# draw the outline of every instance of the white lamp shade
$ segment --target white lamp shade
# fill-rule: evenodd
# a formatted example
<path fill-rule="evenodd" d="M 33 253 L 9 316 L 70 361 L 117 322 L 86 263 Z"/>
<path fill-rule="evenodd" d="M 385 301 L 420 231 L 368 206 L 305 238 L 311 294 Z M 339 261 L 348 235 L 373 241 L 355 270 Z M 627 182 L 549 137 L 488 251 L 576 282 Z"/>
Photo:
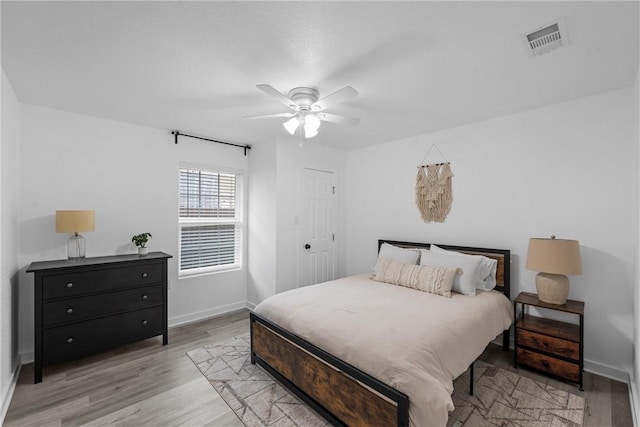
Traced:
<path fill-rule="evenodd" d="M 283 125 L 288 132 L 292 135 L 294 135 L 296 130 L 298 127 L 300 122 L 299 121 L 298 117 L 296 116 L 285 122 Z"/>
<path fill-rule="evenodd" d="M 306 125 L 305 126 L 304 128 L 305 132 L 305 138 L 311 138 L 317 135 L 318 134 L 318 130 L 317 129 L 311 128 Z"/>
<path fill-rule="evenodd" d="M 312 113 L 305 115 L 305 130 L 309 129 L 310 130 L 316 130 L 316 132 L 319 128 L 321 123 L 319 118 L 318 118 L 316 114 Z"/>
<path fill-rule="evenodd" d="M 61 233 L 76 233 L 90 231 L 95 231 L 95 212 L 92 210 L 56 210 L 56 232 Z"/>

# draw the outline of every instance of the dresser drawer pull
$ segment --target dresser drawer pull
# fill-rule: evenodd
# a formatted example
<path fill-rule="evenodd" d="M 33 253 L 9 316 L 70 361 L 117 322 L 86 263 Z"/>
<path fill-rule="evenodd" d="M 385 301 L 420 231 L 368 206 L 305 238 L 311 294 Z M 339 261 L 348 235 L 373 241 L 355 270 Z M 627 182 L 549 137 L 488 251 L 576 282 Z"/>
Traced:
<path fill-rule="evenodd" d="M 72 314 L 74 312 L 73 308 L 67 308 L 66 312 L 69 314 Z"/>
<path fill-rule="evenodd" d="M 543 341 L 542 344 L 546 347 L 550 346 L 548 345 L 550 344 L 546 341 Z"/>
<path fill-rule="evenodd" d="M 67 289 L 68 288 L 71 288 L 75 285 L 71 282 L 70 282 L 66 284 Z"/>
<path fill-rule="evenodd" d="M 147 325 L 148 323 L 148 321 L 147 320 L 143 320 L 142 323 L 143 325 Z"/>
<path fill-rule="evenodd" d="M 148 273 L 144 272 L 146 273 L 142 273 L 142 277 L 144 278 L 148 277 Z"/>
<path fill-rule="evenodd" d="M 142 297 L 142 300 L 147 300 L 148 298 L 148 297 L 145 293 Z"/>
<path fill-rule="evenodd" d="M 72 337 L 68 337 L 70 338 L 67 338 L 67 343 L 73 343 L 74 339 Z"/>
<path fill-rule="evenodd" d="M 549 368 L 550 365 L 548 361 L 544 360 L 543 359 L 542 363 L 544 367 Z"/>

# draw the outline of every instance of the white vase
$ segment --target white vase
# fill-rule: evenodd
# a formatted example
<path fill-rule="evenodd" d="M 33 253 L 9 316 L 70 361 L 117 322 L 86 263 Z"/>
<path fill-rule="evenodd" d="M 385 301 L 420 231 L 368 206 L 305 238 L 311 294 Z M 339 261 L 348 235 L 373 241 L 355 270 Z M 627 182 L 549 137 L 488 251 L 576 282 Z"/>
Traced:
<path fill-rule="evenodd" d="M 147 255 L 148 253 L 148 248 L 146 247 L 139 247 L 138 250 L 139 255 Z"/>

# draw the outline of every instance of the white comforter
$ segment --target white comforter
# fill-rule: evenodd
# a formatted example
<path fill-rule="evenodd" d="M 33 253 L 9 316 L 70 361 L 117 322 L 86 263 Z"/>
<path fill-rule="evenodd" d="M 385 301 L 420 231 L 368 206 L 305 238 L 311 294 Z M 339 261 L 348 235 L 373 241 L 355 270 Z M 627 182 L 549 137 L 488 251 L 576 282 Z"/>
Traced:
<path fill-rule="evenodd" d="M 513 320 L 512 307 L 508 299 L 498 291 L 480 292 L 475 298 L 454 293 L 451 299 L 419 291 L 370 280 L 366 274 L 362 274 L 289 291 L 270 297 L 255 308 L 255 312 L 409 396 L 409 417 L 412 426 L 445 426 L 450 412 L 454 408 L 452 400 L 453 380 L 464 372 L 482 352 L 488 343 L 510 326 Z"/>

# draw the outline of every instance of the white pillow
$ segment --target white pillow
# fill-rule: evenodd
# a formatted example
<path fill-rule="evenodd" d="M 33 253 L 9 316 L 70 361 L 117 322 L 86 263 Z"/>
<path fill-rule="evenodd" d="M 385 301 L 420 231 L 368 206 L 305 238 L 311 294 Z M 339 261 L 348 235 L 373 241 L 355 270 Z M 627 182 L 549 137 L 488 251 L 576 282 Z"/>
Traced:
<path fill-rule="evenodd" d="M 469 296 L 475 296 L 476 292 L 476 284 L 478 275 L 478 271 L 481 260 L 479 257 L 462 257 L 457 255 L 446 253 L 440 253 L 422 249 L 420 257 L 420 265 L 424 265 L 448 267 L 457 267 L 462 272 L 456 276 L 453 284 L 452 291 Z"/>
<path fill-rule="evenodd" d="M 476 289 L 487 290 L 491 290 L 495 288 L 496 284 L 496 277 L 498 261 L 494 259 L 480 255 L 476 255 L 464 254 L 459 252 L 446 250 L 432 244 L 429 249 L 437 253 L 445 253 L 465 257 L 479 257 L 481 261 L 478 271 L 478 276 L 476 284 Z"/>
<path fill-rule="evenodd" d="M 420 254 L 419 250 L 415 249 L 409 249 L 397 247 L 387 243 L 383 243 L 380 249 L 378 257 L 381 258 L 388 258 L 399 262 L 417 265 L 419 258 Z"/>

